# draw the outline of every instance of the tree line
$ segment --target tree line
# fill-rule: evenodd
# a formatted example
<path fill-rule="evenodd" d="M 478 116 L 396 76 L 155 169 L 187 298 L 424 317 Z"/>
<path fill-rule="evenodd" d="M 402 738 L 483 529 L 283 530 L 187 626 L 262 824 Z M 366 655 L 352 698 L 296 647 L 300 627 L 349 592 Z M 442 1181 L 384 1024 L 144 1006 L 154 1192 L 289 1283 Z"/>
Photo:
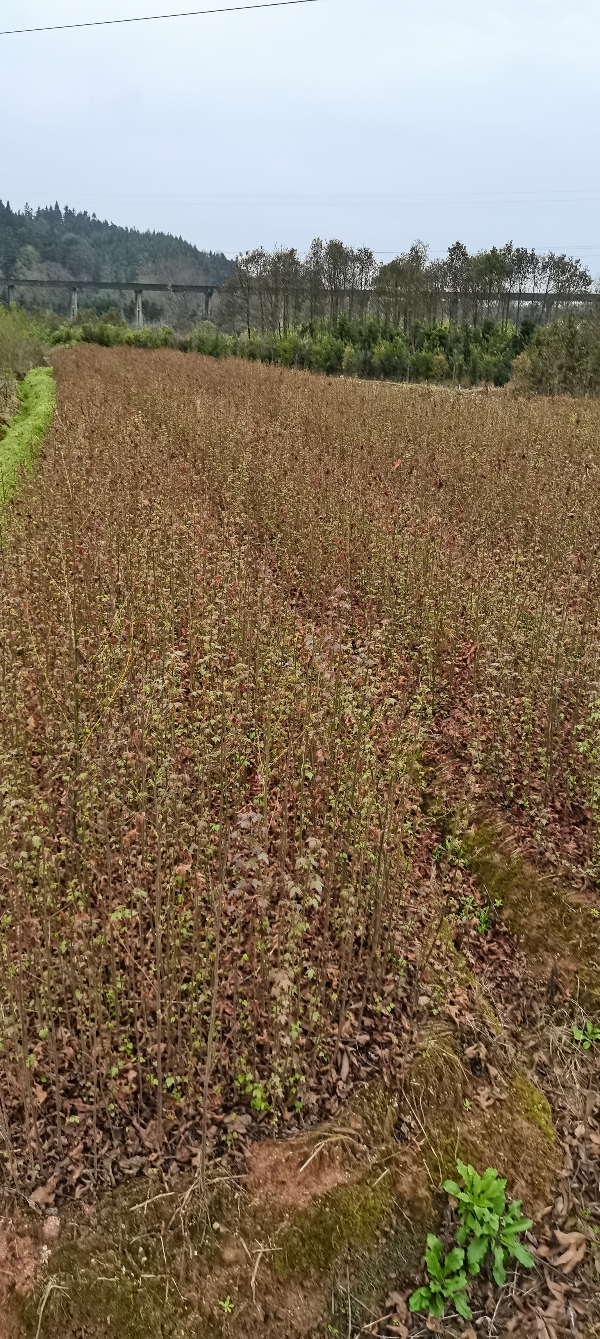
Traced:
<path fill-rule="evenodd" d="M 17 283 L 28 278 L 124 281 L 139 278 L 159 282 L 222 283 L 230 271 L 232 262 L 224 254 L 202 251 L 182 238 L 159 232 L 144 232 L 110 223 L 84 211 L 78 211 L 57 205 L 36 209 L 26 206 L 21 212 L 0 200 L 0 277 Z M 44 291 L 44 305 L 58 311 L 67 309 L 69 296 L 57 289 Z M 98 315 L 115 302 L 115 295 L 88 296 L 86 300 Z M 40 299 L 33 291 L 28 303 L 35 305 Z M 19 300 L 26 296 L 27 289 L 23 288 Z"/>
<path fill-rule="evenodd" d="M 349 248 L 336 238 L 326 242 L 316 238 L 303 258 L 295 248 L 278 248 L 270 252 L 261 247 L 238 255 L 220 293 L 219 324 L 233 332 L 285 333 L 305 323 L 333 328 L 342 316 L 363 321 L 368 313 L 382 320 L 386 329 L 408 331 L 417 322 L 449 321 L 477 326 L 486 320 L 519 323 L 525 313 L 539 323 L 551 320 L 570 298 L 591 292 L 592 278 L 587 268 L 577 259 L 550 251 L 544 254 L 511 243 L 470 254 L 462 242 L 454 242 L 443 259 L 430 258 L 427 246 L 419 240 L 389 263 L 379 265 L 370 247 Z"/>

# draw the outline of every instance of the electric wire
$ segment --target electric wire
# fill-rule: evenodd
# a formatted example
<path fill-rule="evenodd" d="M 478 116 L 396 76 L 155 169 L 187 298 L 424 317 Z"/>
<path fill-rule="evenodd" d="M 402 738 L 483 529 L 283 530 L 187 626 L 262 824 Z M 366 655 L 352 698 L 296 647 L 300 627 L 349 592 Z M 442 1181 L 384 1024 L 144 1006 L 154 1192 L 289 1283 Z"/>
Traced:
<path fill-rule="evenodd" d="M 0 31 L 0 36 L 17 35 L 109 26 L 197 16 L 273 8 L 316 3 L 322 0 L 261 0 L 260 3 L 230 6 L 190 11 L 81 22 Z"/>

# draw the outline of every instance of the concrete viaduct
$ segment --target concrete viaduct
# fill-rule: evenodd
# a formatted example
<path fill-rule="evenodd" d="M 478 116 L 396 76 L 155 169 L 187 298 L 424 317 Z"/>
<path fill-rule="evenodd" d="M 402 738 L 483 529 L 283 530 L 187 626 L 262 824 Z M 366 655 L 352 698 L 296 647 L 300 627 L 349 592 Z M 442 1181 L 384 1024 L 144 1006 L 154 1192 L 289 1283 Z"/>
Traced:
<path fill-rule="evenodd" d="M 210 316 L 212 308 L 212 296 L 219 291 L 219 284 L 172 283 L 168 282 L 161 283 L 138 280 L 124 281 L 102 280 L 44 279 L 19 277 L 3 280 L 8 306 L 14 301 L 15 288 L 65 288 L 71 291 L 71 320 L 77 317 L 79 292 L 99 290 L 133 292 L 135 296 L 135 326 L 140 329 L 143 325 L 142 298 L 144 293 L 159 292 L 174 294 L 203 293 L 205 300 L 205 316 Z M 482 307 L 494 304 L 524 305 L 533 304 L 549 307 L 587 303 L 596 305 L 600 303 L 600 293 L 580 292 L 571 293 L 535 292 L 498 292 L 477 295 L 473 294 L 466 295 L 468 301 L 477 298 Z M 457 292 L 425 293 L 420 296 L 425 300 L 432 299 L 447 303 L 461 300 L 461 294 Z M 343 289 L 337 296 L 359 295 L 357 291 Z M 372 290 L 362 290 L 370 295 Z"/>
<path fill-rule="evenodd" d="M 149 292 L 164 292 L 173 294 L 202 293 L 205 298 L 205 313 L 208 318 L 211 312 L 211 303 L 213 294 L 218 291 L 218 285 L 207 285 L 188 283 L 159 283 L 139 280 L 125 281 L 108 281 L 57 279 L 16 278 L 5 281 L 8 307 L 14 300 L 15 288 L 27 287 L 34 288 L 65 288 L 71 291 L 71 320 L 77 317 L 79 292 L 103 290 L 133 292 L 135 296 L 135 326 L 141 328 L 143 324 L 142 303 L 143 294 Z"/>

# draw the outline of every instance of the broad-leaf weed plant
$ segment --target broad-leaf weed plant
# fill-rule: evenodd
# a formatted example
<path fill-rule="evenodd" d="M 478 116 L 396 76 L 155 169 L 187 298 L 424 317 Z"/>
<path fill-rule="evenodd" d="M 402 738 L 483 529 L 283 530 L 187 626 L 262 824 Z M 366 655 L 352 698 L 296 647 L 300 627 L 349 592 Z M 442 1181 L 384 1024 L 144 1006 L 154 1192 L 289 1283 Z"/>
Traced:
<path fill-rule="evenodd" d="M 456 1166 L 463 1183 L 462 1189 L 453 1179 L 443 1183 L 445 1191 L 457 1200 L 457 1209 L 460 1225 L 456 1235 L 459 1244 L 467 1247 L 467 1266 L 470 1274 L 477 1274 L 489 1253 L 493 1258 L 492 1274 L 499 1287 L 505 1282 L 505 1259 L 510 1255 L 527 1268 L 534 1265 L 533 1257 L 516 1238 L 532 1226 L 532 1221 L 521 1216 L 521 1201 L 513 1200 L 507 1208 L 505 1194 L 506 1180 L 500 1178 L 495 1168 L 487 1168 L 483 1176 L 479 1176 L 473 1167 L 458 1160 Z"/>
<path fill-rule="evenodd" d="M 414 1312 L 424 1310 L 437 1317 L 442 1317 L 447 1299 L 452 1301 L 457 1312 L 466 1319 L 472 1319 L 472 1313 L 469 1307 L 466 1293 L 467 1279 L 463 1266 L 465 1257 L 464 1248 L 455 1247 L 442 1259 L 442 1244 L 439 1238 L 433 1234 L 428 1234 L 425 1258 L 428 1278 L 427 1284 L 419 1288 L 409 1299 L 409 1309 Z"/>
<path fill-rule="evenodd" d="M 590 1019 L 587 1019 L 583 1027 L 573 1026 L 572 1031 L 574 1040 L 580 1044 L 584 1050 L 589 1050 L 596 1042 L 600 1041 L 600 1027 L 596 1026 Z"/>
<path fill-rule="evenodd" d="M 521 1215 L 521 1201 L 513 1200 L 507 1207 L 505 1194 L 506 1180 L 500 1178 L 496 1169 L 488 1167 L 481 1177 L 473 1167 L 457 1160 L 456 1166 L 463 1185 L 451 1179 L 445 1181 L 443 1188 L 455 1201 L 460 1222 L 456 1234 L 457 1245 L 442 1260 L 440 1239 L 430 1234 L 427 1239 L 426 1263 L 428 1282 L 411 1296 L 409 1306 L 411 1311 L 429 1310 L 434 1316 L 442 1316 L 446 1300 L 452 1301 L 457 1313 L 468 1319 L 472 1318 L 467 1298 L 467 1275 L 477 1275 L 486 1261 L 490 1259 L 493 1278 L 498 1286 L 505 1284 L 505 1262 L 510 1256 L 526 1268 L 533 1268 L 535 1261 L 518 1238 L 532 1226 L 532 1220 Z"/>

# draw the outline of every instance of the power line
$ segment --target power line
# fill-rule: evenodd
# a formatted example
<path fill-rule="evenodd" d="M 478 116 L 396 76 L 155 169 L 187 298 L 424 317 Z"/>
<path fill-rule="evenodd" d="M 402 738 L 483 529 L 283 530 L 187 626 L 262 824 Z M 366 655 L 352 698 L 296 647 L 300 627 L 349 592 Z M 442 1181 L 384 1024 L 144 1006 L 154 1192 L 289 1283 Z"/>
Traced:
<path fill-rule="evenodd" d="M 233 12 L 237 12 L 320 2 L 320 0 L 262 0 L 264 2 L 244 5 L 225 6 L 216 8 L 182 12 L 83 22 L 0 31 L 0 36 L 89 28 L 101 26 L 109 26 L 178 18 Z"/>

